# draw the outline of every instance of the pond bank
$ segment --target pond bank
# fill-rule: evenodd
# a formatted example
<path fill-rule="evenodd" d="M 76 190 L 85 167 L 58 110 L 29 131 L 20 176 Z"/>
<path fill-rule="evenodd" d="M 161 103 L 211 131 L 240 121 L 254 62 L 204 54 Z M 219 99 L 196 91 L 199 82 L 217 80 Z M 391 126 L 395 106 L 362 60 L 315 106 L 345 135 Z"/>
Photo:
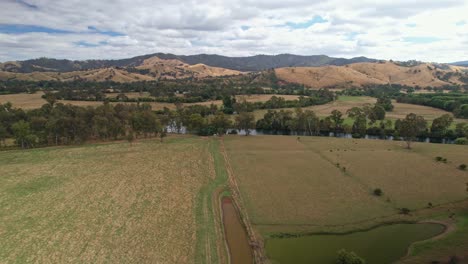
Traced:
<path fill-rule="evenodd" d="M 334 263 L 337 251 L 344 249 L 355 252 L 369 263 L 391 263 L 407 255 L 409 247 L 415 242 L 430 239 L 446 232 L 446 226 L 436 223 L 420 223 L 418 224 L 397 224 L 382 226 L 371 230 L 339 235 L 333 234 L 323 234 L 286 238 L 274 238 L 266 240 L 266 251 L 269 258 L 276 263 L 295 263 L 299 264 L 304 263 Z"/>

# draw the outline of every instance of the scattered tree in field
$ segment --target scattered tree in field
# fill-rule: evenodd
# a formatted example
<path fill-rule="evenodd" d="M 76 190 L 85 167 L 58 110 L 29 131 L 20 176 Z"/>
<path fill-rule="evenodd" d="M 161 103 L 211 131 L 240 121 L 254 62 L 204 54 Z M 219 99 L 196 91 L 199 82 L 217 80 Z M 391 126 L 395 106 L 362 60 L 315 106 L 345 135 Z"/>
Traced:
<path fill-rule="evenodd" d="M 417 115 L 413 113 L 411 113 L 407 115 L 405 119 L 401 120 L 398 125 L 398 132 L 401 137 L 405 140 L 408 149 L 411 149 L 411 144 L 416 138 L 419 135 L 426 130 L 427 124 L 423 117 Z"/>
<path fill-rule="evenodd" d="M 464 171 L 465 170 L 467 169 L 467 165 L 466 164 L 462 164 L 458 166 L 459 169 Z"/>
<path fill-rule="evenodd" d="M 255 127 L 255 119 L 253 114 L 251 113 L 246 112 L 242 112 L 235 117 L 235 125 L 237 129 L 241 130 L 245 130 L 246 135 L 247 137 L 250 133 L 250 129 L 254 129 Z"/>
<path fill-rule="evenodd" d="M 365 260 L 360 257 L 355 253 L 354 252 L 350 252 L 344 249 L 342 249 L 336 254 L 338 255 L 336 260 L 335 263 L 338 264 L 364 264 L 366 263 Z"/>
<path fill-rule="evenodd" d="M 375 188 L 377 189 L 374 189 L 373 194 L 376 196 L 382 196 L 383 195 L 383 191 L 379 188 Z"/>
<path fill-rule="evenodd" d="M 44 98 L 51 107 L 53 107 L 56 102 L 57 102 L 57 98 L 55 94 L 51 92 L 47 92 L 44 94 Z"/>

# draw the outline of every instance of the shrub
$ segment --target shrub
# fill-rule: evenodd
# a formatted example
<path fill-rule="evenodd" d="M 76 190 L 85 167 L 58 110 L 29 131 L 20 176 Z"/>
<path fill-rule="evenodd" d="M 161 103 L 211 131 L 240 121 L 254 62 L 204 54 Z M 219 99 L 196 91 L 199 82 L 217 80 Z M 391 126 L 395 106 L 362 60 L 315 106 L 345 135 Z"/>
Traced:
<path fill-rule="evenodd" d="M 466 170 L 467 169 L 467 165 L 466 164 L 462 164 L 457 167 L 461 170 Z"/>
<path fill-rule="evenodd" d="M 363 259 L 353 252 L 349 252 L 344 249 L 342 249 L 336 254 L 338 254 L 337 259 L 335 262 L 337 264 L 364 264 L 366 263 L 364 259 Z"/>
<path fill-rule="evenodd" d="M 375 190 L 374 188 L 373 194 L 376 196 L 382 196 L 383 192 L 380 188 L 376 188 Z"/>
<path fill-rule="evenodd" d="M 468 145 L 468 138 L 464 137 L 460 138 L 457 138 L 454 143 L 460 145 Z"/>
<path fill-rule="evenodd" d="M 408 215 L 410 213 L 410 209 L 406 208 L 400 208 L 399 211 L 400 214 Z"/>
<path fill-rule="evenodd" d="M 434 159 L 436 159 L 436 161 L 440 162 L 441 160 L 442 162 L 443 158 L 439 156 L 438 156 Z"/>

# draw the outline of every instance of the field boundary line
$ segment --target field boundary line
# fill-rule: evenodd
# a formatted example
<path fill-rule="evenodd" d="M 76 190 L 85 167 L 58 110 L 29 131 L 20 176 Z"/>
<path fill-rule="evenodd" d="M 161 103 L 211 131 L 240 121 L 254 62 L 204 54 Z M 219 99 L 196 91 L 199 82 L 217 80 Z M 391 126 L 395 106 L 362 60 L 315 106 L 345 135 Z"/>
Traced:
<path fill-rule="evenodd" d="M 263 250 L 263 244 L 262 240 L 258 238 L 251 225 L 250 219 L 246 209 L 243 205 L 244 204 L 241 195 L 240 190 L 234 175 L 225 147 L 224 143 L 224 139 L 221 139 L 220 142 L 221 151 L 223 155 L 225 160 L 225 164 L 228 175 L 229 183 L 232 193 L 232 197 L 235 204 L 238 209 L 243 223 L 246 228 L 250 242 L 250 245 L 253 252 L 254 258 L 254 262 L 258 264 L 268 263 L 268 260 Z"/>

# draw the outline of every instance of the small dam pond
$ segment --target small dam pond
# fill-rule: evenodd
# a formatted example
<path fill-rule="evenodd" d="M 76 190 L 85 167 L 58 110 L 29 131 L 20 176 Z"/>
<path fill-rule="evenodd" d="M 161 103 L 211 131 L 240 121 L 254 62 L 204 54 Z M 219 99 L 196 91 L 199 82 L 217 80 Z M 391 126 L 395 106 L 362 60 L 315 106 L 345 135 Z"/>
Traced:
<path fill-rule="evenodd" d="M 222 206 L 223 222 L 226 240 L 228 245 L 231 264 L 253 264 L 253 256 L 249 242 L 248 236 L 246 231 L 242 223 L 235 207 L 231 198 L 223 197 L 221 203 L 222 201 Z"/>
<path fill-rule="evenodd" d="M 378 227 L 367 231 L 357 232 L 348 234 L 336 235 L 327 234 L 321 235 L 310 235 L 298 237 L 286 238 L 271 238 L 266 241 L 266 251 L 269 258 L 274 264 L 285 264 L 289 263 L 302 264 L 318 263 L 329 264 L 335 263 L 337 252 L 341 249 L 354 252 L 359 256 L 365 259 L 367 264 L 381 264 L 392 263 L 405 256 L 410 245 L 414 242 L 425 240 L 438 235 L 445 231 L 444 225 L 425 223 L 423 224 L 396 224 Z"/>

